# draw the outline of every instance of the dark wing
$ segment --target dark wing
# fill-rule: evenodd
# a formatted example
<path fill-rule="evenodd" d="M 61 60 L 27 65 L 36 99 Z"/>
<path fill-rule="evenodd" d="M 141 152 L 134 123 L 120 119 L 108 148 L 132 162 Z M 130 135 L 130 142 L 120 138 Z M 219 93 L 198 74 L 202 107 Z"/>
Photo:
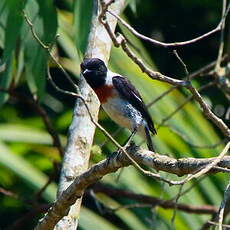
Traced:
<path fill-rule="evenodd" d="M 148 126 L 150 130 L 153 134 L 156 134 L 156 130 L 155 130 L 153 122 L 151 117 L 139 93 L 131 83 L 129 80 L 123 77 L 119 76 L 114 76 L 113 79 L 113 84 L 116 89 L 121 95 L 123 97 L 126 99 L 140 112 L 147 122 Z"/>

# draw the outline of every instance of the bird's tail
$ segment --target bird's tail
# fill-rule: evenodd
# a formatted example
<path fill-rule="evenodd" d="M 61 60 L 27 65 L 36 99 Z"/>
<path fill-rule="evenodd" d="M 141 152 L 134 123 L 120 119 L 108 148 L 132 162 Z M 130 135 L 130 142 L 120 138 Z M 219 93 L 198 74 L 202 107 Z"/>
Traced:
<path fill-rule="evenodd" d="M 153 152 L 155 152 L 155 149 L 151 138 L 150 131 L 148 127 L 149 126 L 145 126 L 145 131 L 147 143 L 148 149 Z"/>

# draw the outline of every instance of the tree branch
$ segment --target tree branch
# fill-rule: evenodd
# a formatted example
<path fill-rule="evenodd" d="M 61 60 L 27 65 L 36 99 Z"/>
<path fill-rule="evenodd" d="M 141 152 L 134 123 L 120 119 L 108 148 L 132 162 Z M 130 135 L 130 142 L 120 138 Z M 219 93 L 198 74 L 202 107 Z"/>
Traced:
<path fill-rule="evenodd" d="M 141 203 L 142 204 L 147 204 L 151 206 L 152 207 L 159 206 L 166 209 L 173 209 L 175 208 L 181 211 L 184 211 L 189 213 L 204 214 L 213 214 L 217 213 L 218 209 L 215 207 L 210 205 L 206 205 L 196 206 L 184 204 L 177 203 L 171 200 L 163 200 L 153 196 L 149 196 L 141 194 L 137 194 L 127 190 L 111 188 L 111 187 L 104 185 L 100 183 L 96 183 L 96 184 L 89 188 L 94 190 L 94 192 L 99 193 L 103 193 L 113 197 L 125 198 L 129 199 L 134 200 Z"/>
<path fill-rule="evenodd" d="M 192 86 L 192 84 L 191 84 L 186 88 L 192 93 L 193 97 L 199 104 L 203 111 L 204 115 L 216 125 L 228 139 L 229 141 L 230 139 L 230 130 L 226 124 L 224 123 L 222 119 L 217 117 L 211 110 L 207 104 L 203 99 L 200 94 L 197 90 L 197 89 Z"/>
<path fill-rule="evenodd" d="M 172 47 L 174 48 L 191 44 L 199 41 L 210 36 L 211 35 L 223 29 L 225 23 L 225 19 L 230 9 L 230 3 L 226 11 L 226 6 L 224 9 L 223 7 L 222 17 L 218 25 L 212 30 L 204 34 L 193 39 L 187 41 L 179 42 L 166 43 L 158 41 L 141 34 L 137 31 L 131 26 L 127 23 L 120 17 L 115 13 L 110 10 L 107 10 L 108 13 L 112 15 L 124 26 L 133 34 L 137 37 L 141 39 L 149 42 L 156 46 L 165 47 L 165 48 Z"/>
<path fill-rule="evenodd" d="M 91 184 L 95 183 L 104 176 L 109 173 L 116 172 L 119 168 L 128 166 L 132 163 L 126 156 L 126 155 L 120 152 L 112 154 L 106 159 L 96 164 L 76 178 L 75 178 L 73 182 L 59 197 L 47 213 L 44 218 L 40 221 L 35 229 L 38 230 L 51 230 L 60 219 L 68 213 L 70 205 L 76 202 L 76 200 L 81 199 L 85 189 Z M 218 160 L 217 168 L 214 164 L 212 168 L 210 168 L 204 173 L 213 173 L 222 172 L 221 168 L 228 169 L 230 166 L 230 157 L 226 156 L 221 159 L 215 158 L 206 158 L 202 159 L 192 158 L 187 158 L 175 159 L 164 155 L 154 154 L 149 151 L 137 148 L 137 146 L 132 146 L 126 150 L 133 158 L 137 162 L 139 163 L 155 169 L 159 171 L 163 171 L 181 176 L 188 174 L 192 174 L 197 175 L 197 171 L 200 172 L 199 170 L 210 166 L 214 161 L 217 162 Z M 181 184 L 179 180 L 179 182 L 175 183 L 171 180 L 171 184 Z M 161 177 L 159 174 L 159 180 Z M 223 150 L 222 154 L 225 152 Z"/>

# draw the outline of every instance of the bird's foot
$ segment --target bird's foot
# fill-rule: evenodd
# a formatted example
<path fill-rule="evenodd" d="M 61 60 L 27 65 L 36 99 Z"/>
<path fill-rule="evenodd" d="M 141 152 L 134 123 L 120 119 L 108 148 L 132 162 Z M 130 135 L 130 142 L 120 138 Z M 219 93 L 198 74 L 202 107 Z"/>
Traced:
<path fill-rule="evenodd" d="M 140 147 L 136 145 L 134 141 L 131 140 L 123 146 L 124 151 L 125 150 L 129 150 L 128 151 L 130 150 L 130 152 L 133 148 L 133 150 L 137 148 L 138 148 Z M 118 149 L 117 152 L 119 153 L 123 153 L 122 149 Z"/>

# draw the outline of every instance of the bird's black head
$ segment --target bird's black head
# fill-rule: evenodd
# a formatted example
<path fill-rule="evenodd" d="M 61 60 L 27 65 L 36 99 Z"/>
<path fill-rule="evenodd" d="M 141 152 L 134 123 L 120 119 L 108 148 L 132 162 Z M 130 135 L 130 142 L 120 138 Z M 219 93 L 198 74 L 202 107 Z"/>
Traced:
<path fill-rule="evenodd" d="M 101 86 L 105 84 L 107 72 L 107 68 L 102 60 L 97 58 L 85 58 L 81 64 L 81 72 L 84 77 L 88 83 L 92 88 L 96 88 Z"/>

